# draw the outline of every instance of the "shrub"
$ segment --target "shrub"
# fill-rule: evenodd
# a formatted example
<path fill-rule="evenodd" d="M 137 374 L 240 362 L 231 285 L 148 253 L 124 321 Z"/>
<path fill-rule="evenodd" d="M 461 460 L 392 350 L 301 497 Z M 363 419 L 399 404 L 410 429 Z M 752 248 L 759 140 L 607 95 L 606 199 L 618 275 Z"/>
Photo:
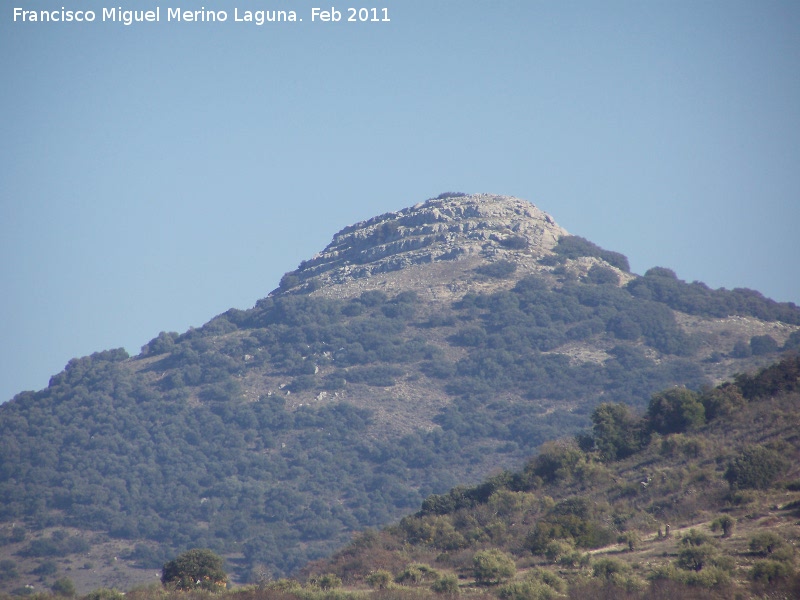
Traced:
<path fill-rule="evenodd" d="M 700 400 L 704 406 L 706 419 L 709 421 L 721 416 L 728 416 L 745 406 L 746 402 L 739 389 L 736 385 L 727 383 L 702 394 Z"/>
<path fill-rule="evenodd" d="M 745 358 L 750 357 L 752 353 L 751 348 L 744 340 L 737 340 L 734 344 L 731 355 L 734 358 Z"/>
<path fill-rule="evenodd" d="M 754 581 L 767 584 L 774 584 L 776 581 L 789 578 L 793 573 L 793 569 L 789 564 L 772 560 L 756 560 L 753 565 L 750 572 L 750 578 Z"/>
<path fill-rule="evenodd" d="M 624 533 L 618 537 L 618 542 L 628 545 L 628 549 L 631 553 L 639 546 L 641 539 L 637 531 L 629 531 Z"/>
<path fill-rule="evenodd" d="M 301 282 L 298 276 L 292 273 L 285 273 L 281 279 L 279 285 L 279 290 L 286 290 L 296 286 Z"/>
<path fill-rule="evenodd" d="M 89 549 L 89 544 L 84 540 L 77 536 L 70 536 L 60 529 L 53 532 L 49 538 L 43 538 L 32 540 L 27 549 L 23 550 L 20 554 L 27 557 L 48 557 L 55 556 L 62 557 L 68 554 L 77 553 L 86 553 Z"/>
<path fill-rule="evenodd" d="M 541 582 L 527 580 L 529 581 L 516 581 L 505 584 L 498 591 L 498 595 L 501 600 L 550 600 L 559 597 L 559 594 L 552 588 Z"/>
<path fill-rule="evenodd" d="M 624 340 L 636 340 L 641 336 L 642 332 L 641 328 L 637 322 L 632 319 L 628 314 L 623 313 L 619 313 L 607 321 L 606 330 L 613 334 L 616 338 Z"/>
<path fill-rule="evenodd" d="M 352 383 L 363 383 L 369 386 L 380 387 L 390 387 L 395 385 L 395 379 L 403 375 L 404 371 L 400 368 L 390 365 L 378 364 L 373 366 L 358 367 L 354 367 L 345 372 L 345 377 L 347 382 Z"/>
<path fill-rule="evenodd" d="M 536 522 L 533 529 L 527 538 L 526 543 L 531 551 L 535 554 L 544 554 L 547 550 L 548 545 L 554 540 L 567 540 L 582 548 L 597 548 L 613 542 L 615 537 L 611 529 L 607 528 L 599 517 L 594 514 L 596 508 L 584 498 L 571 497 L 555 505 L 547 517 Z"/>
<path fill-rule="evenodd" d="M 493 278 L 504 278 L 509 276 L 516 271 L 516 264 L 510 261 L 501 260 L 496 262 L 487 264 L 477 268 L 476 271 L 480 274 Z"/>
<path fill-rule="evenodd" d="M 519 250 L 524 249 L 528 247 L 529 243 L 526 237 L 514 235 L 500 240 L 501 246 L 511 249 Z"/>
<path fill-rule="evenodd" d="M 678 281 L 677 275 L 674 270 L 664 267 L 655 266 L 649 269 L 645 272 L 644 277 L 657 277 L 674 280 Z"/>
<path fill-rule="evenodd" d="M 299 375 L 301 376 L 295 377 L 287 389 L 293 392 L 299 392 L 312 389 L 316 386 L 316 380 L 314 375 Z"/>
<path fill-rule="evenodd" d="M 761 397 L 772 396 L 782 392 L 791 392 L 800 389 L 800 354 L 783 360 L 762 370 L 754 376 L 743 374 L 735 377 L 736 386 L 740 388 L 744 398 L 751 400 Z"/>
<path fill-rule="evenodd" d="M 763 355 L 772 353 L 778 351 L 779 345 L 775 339 L 768 335 L 752 336 L 750 342 L 750 348 L 754 356 Z"/>
<path fill-rule="evenodd" d="M 695 587 L 718 588 L 730 584 L 731 578 L 728 572 L 715 566 L 709 566 L 699 571 L 691 571 L 687 573 L 681 578 L 687 585 Z"/>
<path fill-rule="evenodd" d="M 783 348 L 785 350 L 800 349 L 800 331 L 794 331 L 789 337 L 786 341 Z"/>
<path fill-rule="evenodd" d="M 499 583 L 514 576 L 516 572 L 516 566 L 512 557 L 499 549 L 494 548 L 488 550 L 480 551 L 475 554 L 473 558 L 473 573 L 477 582 L 483 584 Z"/>
<path fill-rule="evenodd" d="M 0 560 L 0 582 L 9 580 L 18 577 L 19 573 L 15 561 L 9 559 Z"/>
<path fill-rule="evenodd" d="M 9 542 L 13 543 L 17 543 L 21 542 L 25 540 L 27 534 L 24 528 L 20 526 L 12 526 L 11 533 L 9 537 Z"/>
<path fill-rule="evenodd" d="M 770 531 L 765 531 L 757 534 L 752 537 L 749 543 L 749 547 L 751 552 L 765 557 L 780 549 L 785 545 L 785 541 L 777 533 Z"/>
<path fill-rule="evenodd" d="M 486 337 L 485 331 L 479 327 L 467 327 L 457 332 L 451 339 L 452 342 L 457 345 L 462 346 L 476 347 L 481 346 L 485 343 Z"/>
<path fill-rule="evenodd" d="M 587 553 L 584 554 L 577 550 L 573 550 L 572 552 L 561 555 L 558 560 L 558 564 L 563 567 L 571 568 L 588 566 L 590 559 L 590 555 Z"/>
<path fill-rule="evenodd" d="M 708 544 L 702 544 L 700 545 L 688 545 L 682 548 L 679 552 L 676 564 L 679 567 L 686 570 L 699 571 L 708 565 L 712 563 L 717 553 L 716 548 Z"/>
<path fill-rule="evenodd" d="M 726 471 L 725 476 L 732 489 L 768 489 L 777 478 L 785 471 L 787 464 L 783 457 L 773 450 L 763 446 L 758 445 L 745 448 L 732 462 Z"/>
<path fill-rule="evenodd" d="M 608 580 L 612 580 L 615 575 L 627 573 L 630 569 L 628 564 L 618 559 L 612 558 L 600 558 L 592 563 L 593 576 L 597 578 Z"/>
<path fill-rule="evenodd" d="M 124 593 L 114 589 L 104 588 L 100 588 L 91 592 L 85 596 L 83 596 L 83 600 L 123 600 L 125 595 Z"/>
<path fill-rule="evenodd" d="M 76 592 L 74 583 L 68 578 L 60 578 L 51 585 L 51 589 L 53 593 L 59 596 L 70 597 L 75 596 Z"/>
<path fill-rule="evenodd" d="M 392 576 L 390 572 L 383 569 L 379 569 L 368 574 L 365 580 L 368 585 L 374 589 L 382 590 L 390 587 L 392 580 Z"/>
<path fill-rule="evenodd" d="M 530 461 L 526 467 L 527 474 L 532 475 L 550 483 L 571 477 L 577 465 L 583 461 L 585 454 L 571 442 L 557 441 L 559 442 L 545 442 L 541 447 L 539 455 Z"/>
<path fill-rule="evenodd" d="M 312 583 L 321 589 L 326 591 L 338 588 L 342 586 L 342 580 L 336 574 L 328 573 L 321 576 L 313 578 Z"/>
<path fill-rule="evenodd" d="M 712 545 L 710 536 L 694 529 L 690 529 L 688 533 L 682 538 L 680 544 L 681 546 L 676 563 L 681 569 L 695 571 L 700 571 L 705 567 L 714 564 L 718 554 L 717 549 Z"/>
<path fill-rule="evenodd" d="M 567 587 L 566 582 L 557 574 L 554 571 L 546 569 L 532 569 L 527 574 L 526 579 L 533 581 L 540 581 L 554 590 L 562 593 L 566 591 Z"/>
<path fill-rule="evenodd" d="M 261 585 L 262 589 L 280 592 L 286 594 L 294 594 L 299 593 L 302 589 L 302 585 L 295 579 L 281 578 L 274 581 L 268 581 Z"/>
<path fill-rule="evenodd" d="M 616 271 L 610 268 L 597 265 L 593 265 L 589 270 L 587 274 L 587 279 L 590 283 L 599 284 L 608 284 L 619 285 L 619 277 Z"/>
<path fill-rule="evenodd" d="M 431 587 L 432 591 L 442 594 L 457 594 L 460 592 L 457 575 L 448 574 L 440 577 L 435 581 Z"/>
<path fill-rule="evenodd" d="M 574 544 L 564 540 L 553 540 L 546 544 L 544 554 L 547 559 L 552 562 L 560 562 L 563 557 L 572 555 L 575 551 Z"/>
<path fill-rule="evenodd" d="M 437 580 L 439 576 L 438 572 L 427 564 L 417 563 L 407 565 L 400 574 L 395 577 L 395 582 L 403 584 L 418 584 L 426 581 Z"/>
<path fill-rule="evenodd" d="M 700 546 L 706 544 L 710 544 L 712 539 L 706 534 L 693 528 L 681 539 L 681 545 L 686 546 Z"/>
<path fill-rule="evenodd" d="M 630 268 L 627 257 L 620 253 L 606 250 L 587 240 L 579 236 L 562 236 L 559 240 L 558 244 L 553 249 L 555 254 L 563 257 L 573 259 L 585 256 L 599 258 L 623 271 L 628 272 Z"/>
<path fill-rule="evenodd" d="M 715 532 L 721 529 L 723 538 L 727 538 L 732 535 L 735 525 L 735 520 L 731 517 L 727 515 L 723 515 L 715 519 L 711 524 L 711 530 Z"/>
<path fill-rule="evenodd" d="M 39 564 L 32 572 L 37 575 L 46 576 L 55 574 L 58 570 L 57 564 L 51 560 L 47 560 Z"/>

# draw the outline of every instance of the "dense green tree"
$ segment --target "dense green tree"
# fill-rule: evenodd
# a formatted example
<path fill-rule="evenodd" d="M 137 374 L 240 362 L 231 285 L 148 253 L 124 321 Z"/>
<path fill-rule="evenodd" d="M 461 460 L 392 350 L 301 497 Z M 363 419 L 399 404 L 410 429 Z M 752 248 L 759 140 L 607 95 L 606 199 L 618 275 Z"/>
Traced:
<path fill-rule="evenodd" d="M 652 398 L 648 407 L 647 416 L 648 423 L 651 430 L 661 434 L 679 433 L 702 426 L 705 422 L 705 409 L 697 394 L 685 388 L 674 388 L 655 394 Z"/>
<path fill-rule="evenodd" d="M 676 562 L 678 567 L 688 570 L 699 571 L 711 563 L 719 552 L 710 544 L 702 544 L 700 545 L 685 545 L 679 550 L 678 557 Z"/>
<path fill-rule="evenodd" d="M 634 453 L 641 447 L 642 429 L 642 419 L 638 418 L 627 405 L 605 403 L 598 406 L 591 414 L 593 438 L 597 448 L 605 460 L 614 460 L 624 458 Z"/>
<path fill-rule="evenodd" d="M 210 591 L 218 591 L 224 589 L 227 584 L 227 575 L 223 568 L 224 560 L 209 549 L 193 549 L 183 553 L 163 566 L 161 581 L 164 586 L 172 589 L 183 590 L 202 589 Z"/>
<path fill-rule="evenodd" d="M 583 452 L 572 442 L 545 442 L 541 447 L 540 453 L 529 462 L 525 470 L 528 476 L 537 477 L 546 482 L 550 483 L 570 477 L 579 463 L 585 459 Z"/>

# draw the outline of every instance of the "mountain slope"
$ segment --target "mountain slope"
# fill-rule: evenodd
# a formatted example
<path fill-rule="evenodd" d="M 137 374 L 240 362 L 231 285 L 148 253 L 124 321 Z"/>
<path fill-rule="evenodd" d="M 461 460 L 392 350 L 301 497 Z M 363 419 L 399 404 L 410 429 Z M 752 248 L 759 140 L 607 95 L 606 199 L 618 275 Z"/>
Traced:
<path fill-rule="evenodd" d="M 449 195 L 343 229 L 324 251 L 284 277 L 279 288 L 248 310 L 231 310 L 184 334 L 162 332 L 133 357 L 118 349 L 71 361 L 44 391 L 23 393 L 0 407 L 0 519 L 8 524 L 6 542 L 37 562 L 49 560 L 28 546 L 64 526 L 93 545 L 111 536 L 127 563 L 157 569 L 168 554 L 190 546 L 209 546 L 230 556 L 240 581 L 261 573 L 285 574 L 340 547 L 356 530 L 387 523 L 418 507 L 423 498 L 461 483 L 475 482 L 494 469 L 518 466 L 541 442 L 586 428 L 592 409 L 603 400 L 645 406 L 653 392 L 675 384 L 696 388 L 774 359 L 779 351 L 800 345 L 800 311 L 793 304 L 778 304 L 750 290 L 714 290 L 680 281 L 669 269 L 657 268 L 640 277 L 629 272 L 626 257 L 565 233 L 549 216 L 522 200 L 501 196 Z M 11 542 L 21 534 L 10 523 L 23 524 L 27 540 Z"/>
<path fill-rule="evenodd" d="M 633 598 L 674 597 L 733 598 L 796 597 L 800 589 L 800 561 L 796 550 L 800 532 L 800 359 L 797 354 L 757 373 L 699 394 L 673 389 L 657 394 L 642 417 L 634 415 L 623 405 L 601 405 L 593 414 L 593 430 L 578 440 L 551 441 L 519 471 L 499 473 L 473 487 L 458 487 L 425 500 L 420 511 L 383 530 L 367 532 L 329 559 L 305 567 L 306 576 L 313 580 L 323 573 L 335 573 L 349 588 L 366 588 L 375 572 L 386 572 L 391 579 L 425 597 L 423 591 L 449 574 L 462 588 L 491 597 L 551 598 L 568 590 L 569 598 Z M 501 586 L 481 585 L 478 558 L 489 552 L 509 557 L 510 567 Z M 694 416 L 681 423 L 664 418 L 678 413 Z"/>

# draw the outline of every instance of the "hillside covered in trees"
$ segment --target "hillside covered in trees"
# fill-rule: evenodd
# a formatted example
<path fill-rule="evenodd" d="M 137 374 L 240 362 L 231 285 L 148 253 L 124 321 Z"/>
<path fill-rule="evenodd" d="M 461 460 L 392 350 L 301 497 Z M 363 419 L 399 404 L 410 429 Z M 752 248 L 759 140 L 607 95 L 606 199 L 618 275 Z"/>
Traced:
<path fill-rule="evenodd" d="M 106 543 L 118 548 L 112 558 L 152 579 L 167 557 L 190 547 L 207 547 L 227 557 L 237 582 L 287 575 L 343 546 L 355 531 L 385 525 L 418 508 L 424 499 L 459 485 L 472 485 L 498 469 L 520 468 L 543 442 L 586 430 L 598 405 L 613 402 L 644 410 L 654 392 L 678 385 L 695 392 L 800 347 L 800 309 L 791 303 L 776 303 L 751 290 L 712 290 L 702 284 L 683 282 L 670 270 L 657 267 L 640 276 L 630 273 L 626 257 L 565 233 L 548 216 L 513 198 L 448 196 L 340 231 L 331 247 L 284 278 L 279 288 L 248 310 L 233 309 L 184 334 L 161 332 L 132 357 L 120 348 L 73 360 L 42 391 L 23 392 L 0 407 L 0 552 L 8 561 L 23 557 L 31 567 L 8 581 L 19 583 L 32 574 L 46 583 L 88 563 L 83 557 Z M 127 581 L 121 574 L 111 582 L 123 588 Z"/>

